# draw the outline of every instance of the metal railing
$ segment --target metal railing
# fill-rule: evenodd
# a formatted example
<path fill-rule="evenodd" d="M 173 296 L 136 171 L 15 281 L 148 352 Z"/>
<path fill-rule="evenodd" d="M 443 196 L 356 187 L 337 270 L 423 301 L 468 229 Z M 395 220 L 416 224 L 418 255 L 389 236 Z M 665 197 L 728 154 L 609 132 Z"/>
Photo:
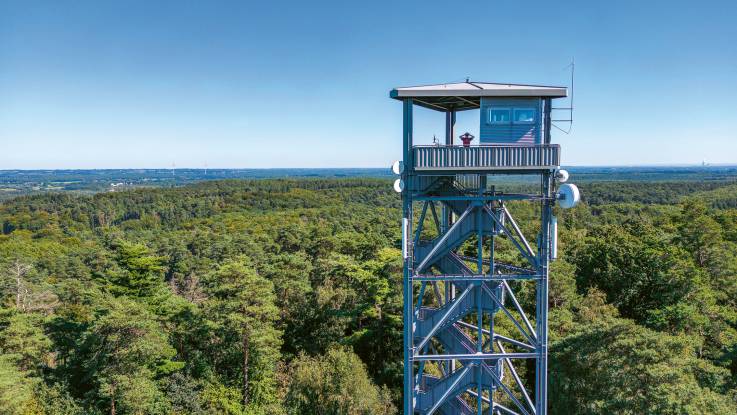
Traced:
<path fill-rule="evenodd" d="M 414 166 L 416 170 L 489 170 L 554 168 L 560 166 L 560 146 L 556 144 L 545 144 L 543 145 L 483 145 L 467 147 L 459 146 L 445 146 L 439 145 L 413 146 Z"/>

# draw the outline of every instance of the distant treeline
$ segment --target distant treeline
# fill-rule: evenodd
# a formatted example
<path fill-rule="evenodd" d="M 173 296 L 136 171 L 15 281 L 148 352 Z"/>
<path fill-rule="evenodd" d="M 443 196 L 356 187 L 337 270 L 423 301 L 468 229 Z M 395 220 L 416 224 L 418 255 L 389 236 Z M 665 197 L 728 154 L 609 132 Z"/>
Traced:
<path fill-rule="evenodd" d="M 393 176 L 388 168 L 285 168 L 263 169 L 124 169 L 60 170 L 0 170 L 0 201 L 22 195 L 64 191 L 72 191 L 85 194 L 108 191 L 120 191 L 140 187 L 169 187 L 186 185 L 202 181 L 236 179 L 323 178 L 388 178 Z M 701 182 L 734 183 L 737 178 L 737 166 L 705 166 L 703 167 L 572 167 L 568 168 L 578 182 L 686 182 Z M 531 183 L 530 176 L 506 176 L 505 181 L 520 184 Z"/>

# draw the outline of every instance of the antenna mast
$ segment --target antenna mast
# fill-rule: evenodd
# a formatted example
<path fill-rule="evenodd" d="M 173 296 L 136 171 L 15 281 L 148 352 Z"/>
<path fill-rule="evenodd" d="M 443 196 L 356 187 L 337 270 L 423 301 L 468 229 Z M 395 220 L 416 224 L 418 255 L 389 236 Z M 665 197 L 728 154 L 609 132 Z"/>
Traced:
<path fill-rule="evenodd" d="M 575 65 L 575 59 L 572 59 L 570 64 L 563 69 L 565 70 L 570 68 L 570 86 L 571 90 L 569 107 L 555 107 L 551 109 L 556 110 L 569 110 L 569 115 L 568 119 L 552 119 L 552 126 L 562 132 L 568 134 L 571 132 L 573 123 L 574 97 L 574 87 Z M 554 123 L 556 122 L 565 122 L 569 123 L 568 129 L 563 129 Z"/>

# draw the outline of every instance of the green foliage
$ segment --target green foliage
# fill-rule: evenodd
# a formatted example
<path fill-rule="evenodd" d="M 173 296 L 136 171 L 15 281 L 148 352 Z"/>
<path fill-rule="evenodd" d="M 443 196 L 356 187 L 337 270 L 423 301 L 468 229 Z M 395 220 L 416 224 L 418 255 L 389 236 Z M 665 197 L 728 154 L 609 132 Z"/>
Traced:
<path fill-rule="evenodd" d="M 217 181 L 172 188 L 145 189 L 92 195 L 49 194 L 11 199 L 0 206 L 0 414 L 110 414 L 114 402 L 117 414 L 174 414 L 393 413 L 402 395 L 402 309 L 399 199 L 385 179 Z M 552 264 L 550 284 L 551 394 L 552 413 L 734 413 L 737 379 L 737 216 L 735 187 L 717 180 L 678 182 L 581 182 L 586 203 L 559 213 L 561 259 Z M 508 203 L 528 239 L 539 231 L 537 204 Z M 498 238 L 496 260 L 524 266 L 524 261 L 509 240 Z M 536 294 L 532 283 L 512 283 L 524 309 L 532 311 Z M 500 317 L 496 329 L 511 336 L 517 329 Z M 429 213 L 422 238 L 436 234 Z M 475 255 L 473 240 L 459 249 L 464 254 Z M 519 367 L 521 377 L 531 379 L 531 368 Z M 529 184 L 508 185 L 508 191 L 519 191 Z"/>
<path fill-rule="evenodd" d="M 686 250 L 692 254 L 694 259 L 699 266 L 703 267 L 710 261 L 714 249 L 718 246 L 722 239 L 720 225 L 716 220 L 706 214 L 707 210 L 706 206 L 697 200 L 690 199 L 681 205 L 681 214 L 678 220 L 678 236 L 676 239 Z"/>
<path fill-rule="evenodd" d="M 21 371 L 17 366 L 12 356 L 2 355 L 0 358 L 0 413 L 11 415 L 22 415 L 41 414 L 41 407 L 35 394 L 35 390 L 41 379 L 29 375 L 29 373 Z"/>
<path fill-rule="evenodd" d="M 86 415 L 85 409 L 69 394 L 68 384 L 60 383 L 55 383 L 51 385 L 41 384 L 37 387 L 37 395 L 42 406 L 41 413 L 45 415 Z"/>
<path fill-rule="evenodd" d="M 685 298 L 700 284 L 701 272 L 688 258 L 688 253 L 670 243 L 652 228 L 643 224 L 637 223 L 623 227 L 610 225 L 595 227 L 583 241 L 576 246 L 571 259 L 577 268 L 578 289 L 584 290 L 590 287 L 595 287 L 606 293 L 608 301 L 618 307 L 622 315 L 642 321 L 646 318 L 648 310 L 658 309 L 672 305 Z"/>
<path fill-rule="evenodd" d="M 175 372 L 165 380 L 165 392 L 167 400 L 171 403 L 171 412 L 178 414 L 202 415 L 206 414 L 204 406 L 202 391 L 202 386 L 198 380 L 181 372 Z"/>
<path fill-rule="evenodd" d="M 125 295 L 141 297 L 149 295 L 159 286 L 163 283 L 163 258 L 152 255 L 147 247 L 142 244 L 134 244 L 126 242 L 119 242 L 114 246 L 117 262 L 122 269 L 120 273 L 111 280 L 116 286 L 113 292 L 118 292 Z"/>
<path fill-rule="evenodd" d="M 11 359 L 21 372 L 30 372 L 38 375 L 47 363 L 51 346 L 51 342 L 45 334 L 39 325 L 39 319 L 31 315 L 21 314 L 15 314 L 8 321 L 8 325 L 0 334 L 0 352 L 5 356 Z"/>
<path fill-rule="evenodd" d="M 105 309 L 105 314 L 96 320 L 85 334 L 81 342 L 84 377 L 92 383 L 93 389 L 88 392 L 87 398 L 96 403 L 97 407 L 122 414 L 164 413 L 168 412 L 168 403 L 165 399 L 156 382 L 156 378 L 170 372 L 175 351 L 168 343 L 165 335 L 151 313 L 138 303 L 125 298 L 109 299 Z"/>
<path fill-rule="evenodd" d="M 221 349 L 214 364 L 219 367 L 240 368 L 241 373 L 240 384 L 242 388 L 243 403 L 257 408 L 273 404 L 276 400 L 276 391 L 275 368 L 280 355 L 281 334 L 274 326 L 280 312 L 275 305 L 275 297 L 272 283 L 259 275 L 243 262 L 233 261 L 220 266 L 207 280 L 207 292 L 212 296 L 205 304 L 205 311 L 211 331 L 215 336 L 216 347 Z"/>
<path fill-rule="evenodd" d="M 377 387 L 371 382 L 361 361 L 357 356 L 348 350 L 337 348 L 329 350 L 326 355 L 317 357 L 300 356 L 293 364 L 290 384 L 285 402 L 289 414 L 300 415 L 316 415 L 321 414 L 338 415 L 368 414 L 387 415 L 396 413 L 386 390 Z"/>
<path fill-rule="evenodd" d="M 238 415 L 243 414 L 243 408 L 242 401 L 243 397 L 239 388 L 227 387 L 221 384 L 207 384 L 202 393 L 202 399 L 206 413 L 214 413 L 228 415 Z"/>
<path fill-rule="evenodd" d="M 619 320 L 606 324 L 601 323 L 582 326 L 579 331 L 553 344 L 551 351 L 553 357 L 550 361 L 550 381 L 551 413 L 583 414 L 602 414 L 606 413 L 629 414 L 655 413 L 660 414 L 724 414 L 737 412 L 737 405 L 723 394 L 728 390 L 729 372 L 697 359 L 692 341 L 687 338 L 670 336 L 651 331 L 624 320 Z"/>

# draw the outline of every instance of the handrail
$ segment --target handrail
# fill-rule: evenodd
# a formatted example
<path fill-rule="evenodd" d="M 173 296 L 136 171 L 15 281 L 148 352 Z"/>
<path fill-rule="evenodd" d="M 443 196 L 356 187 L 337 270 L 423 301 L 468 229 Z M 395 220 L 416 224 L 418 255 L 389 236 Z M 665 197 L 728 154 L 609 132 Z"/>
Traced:
<path fill-rule="evenodd" d="M 540 144 L 536 145 L 514 144 L 482 144 L 474 146 L 426 145 L 413 146 L 414 166 L 416 170 L 442 170 L 446 169 L 455 170 L 481 169 L 485 170 L 518 169 L 546 169 L 560 166 L 560 146 L 556 144 Z"/>
<path fill-rule="evenodd" d="M 520 144 L 512 143 L 508 144 L 490 143 L 484 143 L 482 144 L 471 145 L 467 147 L 459 144 L 448 145 L 442 144 L 433 144 L 413 145 L 413 148 L 482 148 L 490 148 L 488 147 L 501 148 L 511 147 L 520 148 L 560 148 L 560 144 Z"/>

